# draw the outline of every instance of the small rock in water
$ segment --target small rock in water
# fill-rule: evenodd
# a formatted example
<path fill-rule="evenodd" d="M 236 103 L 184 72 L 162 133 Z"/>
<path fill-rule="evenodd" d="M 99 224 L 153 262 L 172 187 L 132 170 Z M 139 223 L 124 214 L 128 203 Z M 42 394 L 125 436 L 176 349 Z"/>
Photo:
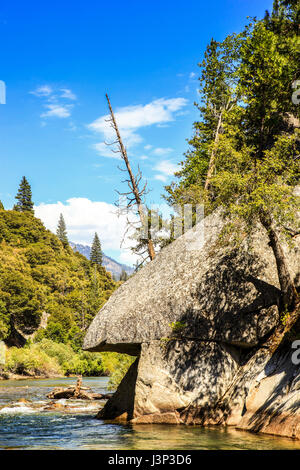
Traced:
<path fill-rule="evenodd" d="M 44 409 L 45 411 L 58 410 L 63 410 L 67 407 L 61 403 L 55 402 L 50 402 Z"/>
<path fill-rule="evenodd" d="M 28 404 L 32 402 L 31 401 L 24 398 L 21 398 L 17 401 L 20 403 Z"/>

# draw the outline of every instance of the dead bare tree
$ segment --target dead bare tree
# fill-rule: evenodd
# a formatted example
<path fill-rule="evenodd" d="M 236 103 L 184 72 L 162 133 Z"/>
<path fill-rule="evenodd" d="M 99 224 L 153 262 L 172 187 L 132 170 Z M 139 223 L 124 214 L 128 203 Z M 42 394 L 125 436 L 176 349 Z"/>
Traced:
<path fill-rule="evenodd" d="M 126 171 L 129 177 L 123 181 L 127 183 L 129 190 L 128 192 L 121 192 L 117 191 L 119 195 L 126 198 L 126 210 L 129 210 L 135 206 L 137 210 L 142 227 L 147 228 L 147 234 L 148 232 L 147 213 L 144 209 L 143 204 L 143 197 L 146 195 L 147 181 L 142 188 L 140 187 L 142 180 L 142 173 L 139 167 L 137 175 L 134 175 L 129 161 L 126 149 L 123 143 L 115 117 L 108 95 L 106 93 L 106 97 L 110 113 L 110 117 L 108 121 L 116 134 L 116 139 L 114 142 L 106 144 L 111 146 L 116 145 L 118 150 L 111 149 L 115 153 L 120 153 L 121 157 L 125 163 L 126 169 L 118 168 L 122 171 Z M 150 236 L 149 234 L 146 240 L 148 254 L 151 261 L 155 258 L 155 250 Z"/>

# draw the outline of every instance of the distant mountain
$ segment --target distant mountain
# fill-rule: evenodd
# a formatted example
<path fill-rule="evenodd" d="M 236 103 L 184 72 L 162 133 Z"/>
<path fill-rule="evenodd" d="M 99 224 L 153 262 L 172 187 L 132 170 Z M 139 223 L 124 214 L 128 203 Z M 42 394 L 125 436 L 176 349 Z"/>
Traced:
<path fill-rule="evenodd" d="M 106 269 L 108 271 L 113 275 L 117 276 L 118 279 L 121 274 L 124 269 L 128 275 L 130 275 L 134 272 L 134 268 L 131 267 L 117 262 L 117 261 L 103 254 L 103 265 Z M 70 245 L 74 251 L 77 251 L 83 255 L 88 259 L 90 259 L 91 246 L 79 244 L 72 243 L 74 242 L 69 242 Z"/>

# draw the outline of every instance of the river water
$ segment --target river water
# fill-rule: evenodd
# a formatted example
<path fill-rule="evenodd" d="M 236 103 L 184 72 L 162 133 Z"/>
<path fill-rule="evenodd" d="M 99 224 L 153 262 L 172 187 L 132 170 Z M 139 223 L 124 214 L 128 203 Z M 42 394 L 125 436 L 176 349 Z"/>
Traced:
<path fill-rule="evenodd" d="M 47 393 L 55 387 L 66 387 L 72 385 L 76 382 L 76 378 L 61 378 L 63 379 L 16 380 L 0 381 L 0 449 L 65 449 L 98 450 L 102 449 L 119 450 L 137 450 L 142 449 L 159 450 L 186 450 L 197 449 L 201 450 L 232 449 L 259 449 L 263 450 L 280 449 L 300 449 L 300 441 L 248 433 L 231 429 L 207 428 L 196 426 L 140 425 L 124 425 L 108 423 L 94 418 L 97 411 L 105 403 L 100 401 L 91 402 L 76 400 L 56 400 L 62 405 L 60 410 L 47 410 L 50 400 L 46 398 Z M 83 386 L 88 386 L 96 393 L 106 393 L 108 378 L 83 378 Z"/>

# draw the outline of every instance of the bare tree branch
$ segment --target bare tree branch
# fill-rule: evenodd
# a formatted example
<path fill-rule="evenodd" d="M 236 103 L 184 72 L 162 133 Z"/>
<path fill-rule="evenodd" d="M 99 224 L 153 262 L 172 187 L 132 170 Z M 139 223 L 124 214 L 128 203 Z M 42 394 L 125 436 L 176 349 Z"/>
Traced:
<path fill-rule="evenodd" d="M 124 181 L 128 184 L 130 191 L 129 193 L 118 193 L 121 195 L 126 196 L 127 200 L 126 209 L 130 208 L 135 205 L 137 209 L 142 227 L 146 227 L 147 221 L 142 202 L 142 197 L 145 193 L 147 182 L 144 186 L 142 190 L 140 190 L 139 185 L 142 179 L 142 172 L 138 166 L 138 171 L 137 176 L 134 176 L 131 167 L 127 154 L 127 152 L 122 140 L 117 124 L 112 108 L 108 95 L 106 93 L 106 97 L 110 113 L 110 117 L 107 121 L 115 131 L 117 139 L 116 138 L 115 144 L 118 144 L 118 150 L 111 150 L 115 153 L 120 153 L 121 157 L 124 161 L 129 177 L 129 179 Z M 155 258 L 155 253 L 153 243 L 150 237 L 148 237 L 147 244 L 147 249 L 149 257 L 151 261 Z"/>

